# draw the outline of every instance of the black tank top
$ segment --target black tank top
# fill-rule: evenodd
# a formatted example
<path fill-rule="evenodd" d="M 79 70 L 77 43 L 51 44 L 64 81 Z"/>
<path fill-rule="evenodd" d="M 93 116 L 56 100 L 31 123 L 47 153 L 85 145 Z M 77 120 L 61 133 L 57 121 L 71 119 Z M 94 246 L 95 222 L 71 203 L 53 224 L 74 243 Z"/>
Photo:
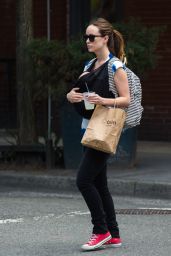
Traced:
<path fill-rule="evenodd" d="M 78 87 L 80 88 L 78 92 L 80 92 L 82 93 L 87 91 L 86 85 L 86 83 L 90 91 L 92 91 L 98 94 L 102 97 L 107 98 L 113 98 L 115 97 L 113 93 L 109 91 L 109 86 L 108 67 L 108 61 L 107 61 L 98 68 L 94 70 L 93 68 L 96 60 L 92 63 L 92 65 L 86 71 L 90 73 L 87 73 L 79 78 L 75 84 L 74 87 Z M 76 103 L 74 103 L 74 106 L 77 112 L 83 117 L 89 120 L 94 110 L 86 110 L 84 104 L 83 100 L 82 102 Z"/>

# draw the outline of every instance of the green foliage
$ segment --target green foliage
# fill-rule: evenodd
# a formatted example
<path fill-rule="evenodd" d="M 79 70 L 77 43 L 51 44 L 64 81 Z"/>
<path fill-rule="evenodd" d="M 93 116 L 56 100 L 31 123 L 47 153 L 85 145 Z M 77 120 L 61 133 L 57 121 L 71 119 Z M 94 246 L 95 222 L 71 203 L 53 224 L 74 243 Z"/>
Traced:
<path fill-rule="evenodd" d="M 82 40 L 78 39 L 77 40 L 73 40 L 68 43 L 66 47 L 68 55 L 68 65 L 67 80 L 72 82 L 73 81 L 79 77 L 79 76 L 83 71 L 84 66 L 86 61 L 90 60 L 92 58 L 92 54 L 88 53 L 85 44 Z"/>
<path fill-rule="evenodd" d="M 136 74 L 142 77 L 147 74 L 149 70 L 154 68 L 157 64 L 157 61 L 160 57 L 157 53 L 156 51 L 159 39 L 160 34 L 165 30 L 165 26 L 155 27 L 148 27 L 142 24 L 139 20 L 132 18 L 130 18 L 128 22 L 121 23 L 117 23 L 113 24 L 116 29 L 120 31 L 123 35 L 124 39 L 126 43 L 126 54 L 128 62 L 128 67 L 133 70 Z"/>
<path fill-rule="evenodd" d="M 45 39 L 33 39 L 30 43 L 27 48 L 28 53 L 31 59 L 34 71 L 33 74 L 33 82 L 32 87 L 34 98 L 34 100 L 38 99 L 47 98 L 49 87 L 54 97 L 58 94 L 58 97 L 65 92 L 64 74 L 67 70 L 67 66 L 65 65 L 65 61 L 68 57 L 66 50 L 65 44 L 63 42 L 55 41 L 51 41 L 49 42 Z"/>
<path fill-rule="evenodd" d="M 79 40 L 72 40 L 68 45 L 64 42 L 58 41 L 53 40 L 49 41 L 46 39 L 33 39 L 29 44 L 26 49 L 31 59 L 33 67 L 33 78 L 32 91 L 34 96 L 34 100 L 45 98 L 47 98 L 49 87 L 52 95 L 55 100 L 62 100 L 68 88 L 68 85 L 72 83 L 80 74 L 83 70 L 84 62 L 88 59 L 90 59 L 90 55 L 85 49 L 83 42 Z"/>
<path fill-rule="evenodd" d="M 57 41 L 47 41 L 47 39 L 35 39 L 28 45 L 27 50 L 32 62 L 34 70 L 32 89 L 34 100 L 41 98 L 47 98 L 49 87 L 54 100 L 62 100 L 67 91 L 72 84 L 82 72 L 85 62 L 93 57 L 85 48 L 85 43 L 79 39 L 75 39 L 66 44 L 65 42 Z M 126 53 L 128 61 L 128 66 L 138 75 L 142 77 L 151 69 L 155 67 L 157 63 L 158 56 L 156 50 L 160 34 L 164 29 L 164 27 L 150 27 L 144 26 L 139 20 L 131 19 L 126 23 L 117 23 L 113 26 L 123 34 L 126 44 Z"/>

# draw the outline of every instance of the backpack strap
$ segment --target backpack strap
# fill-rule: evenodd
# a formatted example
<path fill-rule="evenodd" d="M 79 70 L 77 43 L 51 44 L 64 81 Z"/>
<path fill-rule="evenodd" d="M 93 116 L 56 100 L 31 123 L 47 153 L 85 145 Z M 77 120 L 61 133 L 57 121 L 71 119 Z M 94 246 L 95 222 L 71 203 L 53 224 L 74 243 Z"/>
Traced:
<path fill-rule="evenodd" d="M 122 67 L 127 73 L 127 69 L 126 67 L 119 58 L 118 58 L 114 56 L 109 60 L 108 65 L 108 73 L 109 79 L 108 77 L 109 85 L 109 91 L 110 91 L 114 94 L 115 98 L 119 96 L 114 80 L 114 75 L 117 70 L 117 64 L 116 66 L 117 61 L 119 63 L 119 67 L 118 68 Z M 120 66 L 120 63 L 122 63 L 122 66 Z"/>
<path fill-rule="evenodd" d="M 109 91 L 111 91 L 115 96 L 115 98 L 118 97 L 118 94 L 115 83 L 114 82 L 114 74 L 115 70 L 114 72 L 112 68 L 114 62 L 116 61 L 120 61 L 117 57 L 113 57 L 109 60 L 108 64 L 108 68 L 109 84 Z"/>

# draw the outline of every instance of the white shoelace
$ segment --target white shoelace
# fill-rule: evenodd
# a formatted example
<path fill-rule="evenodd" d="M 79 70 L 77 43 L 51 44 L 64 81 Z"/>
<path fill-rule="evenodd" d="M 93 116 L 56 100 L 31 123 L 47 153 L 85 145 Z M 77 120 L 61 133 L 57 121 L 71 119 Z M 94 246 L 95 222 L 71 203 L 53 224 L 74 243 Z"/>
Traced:
<path fill-rule="evenodd" d="M 89 244 L 90 244 L 96 240 L 97 236 L 96 234 L 92 234 L 92 235 L 88 243 Z"/>

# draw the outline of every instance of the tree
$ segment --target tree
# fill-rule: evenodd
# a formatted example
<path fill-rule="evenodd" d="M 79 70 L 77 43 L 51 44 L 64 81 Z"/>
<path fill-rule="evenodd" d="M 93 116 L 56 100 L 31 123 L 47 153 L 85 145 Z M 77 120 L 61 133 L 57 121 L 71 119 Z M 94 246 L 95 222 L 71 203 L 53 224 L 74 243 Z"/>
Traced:
<path fill-rule="evenodd" d="M 16 37 L 17 44 L 16 53 L 16 63 L 17 85 L 17 103 L 18 125 L 18 134 L 19 144 L 33 144 L 36 140 L 34 113 L 32 101 L 32 94 L 31 89 L 29 85 L 31 83 L 32 75 L 32 65 L 30 65 L 30 60 L 28 55 L 25 50 L 26 46 L 32 38 L 33 31 L 32 30 L 32 0 L 17 0 L 16 3 L 17 8 Z"/>

